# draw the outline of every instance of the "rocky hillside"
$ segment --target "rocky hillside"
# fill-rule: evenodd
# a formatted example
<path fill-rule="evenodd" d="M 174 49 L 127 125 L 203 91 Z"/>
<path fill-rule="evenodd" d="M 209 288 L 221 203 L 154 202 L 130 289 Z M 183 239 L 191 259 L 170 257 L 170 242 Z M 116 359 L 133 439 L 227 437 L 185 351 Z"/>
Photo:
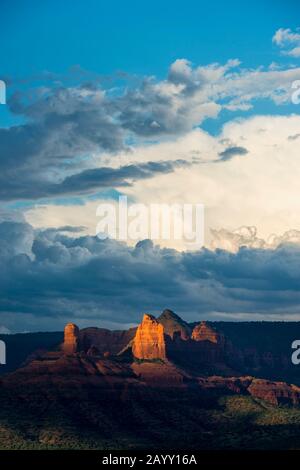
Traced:
<path fill-rule="evenodd" d="M 300 323 L 296 322 L 204 322 L 189 324 L 170 310 L 164 310 L 162 314 L 156 319 L 152 317 L 153 330 L 149 337 L 155 335 L 154 330 L 160 331 L 160 337 L 156 346 L 160 352 L 147 351 L 147 337 L 144 333 L 143 322 L 139 327 L 139 341 L 133 343 L 137 328 L 126 330 L 112 331 L 107 329 L 91 327 L 78 330 L 74 344 L 74 350 L 83 352 L 89 355 L 114 356 L 121 353 L 131 354 L 134 346 L 137 359 L 147 359 L 147 355 L 165 358 L 186 369 L 191 369 L 205 375 L 217 374 L 224 375 L 251 375 L 273 380 L 292 382 L 300 386 L 300 368 L 291 363 L 291 342 L 300 336 Z M 12 371 L 21 366 L 30 354 L 38 350 L 44 351 L 57 349 L 63 338 L 63 333 L 31 333 L 14 335 L 0 335 L 0 339 L 4 339 L 7 345 L 7 366 L 0 366 L 0 374 Z M 163 334 L 161 329 L 158 325 L 163 325 Z"/>
<path fill-rule="evenodd" d="M 36 350 L 15 371 L 3 376 L 0 382 L 0 448 L 7 449 L 83 448 L 114 449 L 147 448 L 207 449 L 212 448 L 297 448 L 300 436 L 300 387 L 275 378 L 271 380 L 261 374 L 248 374 L 245 351 L 250 345 L 234 342 L 225 329 L 204 321 L 190 326 L 170 310 L 166 310 L 157 318 L 145 313 L 139 326 L 127 331 L 111 331 L 98 328 L 88 328 L 81 330 L 73 323 L 66 325 L 64 335 L 48 336 L 48 348 L 42 348 L 40 335 Z M 257 356 L 262 360 L 266 351 L 258 347 Z M 264 371 L 258 364 L 258 370 Z"/>
<path fill-rule="evenodd" d="M 204 321 L 194 324 L 188 324 L 176 314 L 170 310 L 165 310 L 158 318 L 145 314 L 140 325 L 127 331 L 112 331 L 95 328 L 88 328 L 78 331 L 76 341 L 76 350 L 95 355 L 115 355 L 123 353 L 130 354 L 140 360 L 149 360 L 153 359 L 168 360 L 187 370 L 203 375 L 209 375 L 216 374 L 226 376 L 252 375 L 272 380 L 278 380 L 292 382 L 300 385 L 300 369 L 291 363 L 291 344 L 300 329 L 299 324 L 258 322 L 248 323 L 233 323 L 219 322 L 213 323 Z"/>
<path fill-rule="evenodd" d="M 2 379 L 0 385 L 0 448 L 4 449 L 103 448 L 107 449 L 154 448 L 166 449 L 253 448 L 296 448 L 300 435 L 300 388 L 286 384 L 248 377 L 198 377 L 183 370 L 168 361 L 148 360 L 137 360 L 129 363 L 120 356 L 107 359 L 80 353 L 67 354 L 61 351 L 38 354 L 27 365 Z"/>

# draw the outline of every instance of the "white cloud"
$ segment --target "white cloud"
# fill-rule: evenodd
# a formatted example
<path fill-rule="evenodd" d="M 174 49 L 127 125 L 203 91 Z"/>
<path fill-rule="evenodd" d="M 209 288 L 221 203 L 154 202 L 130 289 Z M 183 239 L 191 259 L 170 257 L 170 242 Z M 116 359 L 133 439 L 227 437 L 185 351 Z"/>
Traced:
<path fill-rule="evenodd" d="M 139 200 L 148 201 L 174 202 L 178 201 L 185 202 L 201 203 L 205 204 L 206 242 L 210 243 L 210 228 L 226 228 L 231 230 L 243 225 L 253 225 L 257 227 L 262 238 L 266 238 L 273 233 L 280 233 L 300 227 L 300 208 L 299 191 L 300 169 L 297 140 L 289 140 L 289 135 L 296 135 L 300 128 L 300 116 L 283 117 L 261 116 L 239 121 L 234 121 L 225 125 L 219 137 L 211 140 L 202 139 L 199 133 L 198 148 L 201 156 L 206 156 L 208 161 L 193 167 L 179 170 L 173 176 L 161 175 L 153 179 L 138 183 L 132 188 L 128 188 L 127 193 L 134 196 Z M 237 156 L 228 161 L 216 163 L 216 155 L 220 148 L 228 147 L 233 145 L 247 148 L 248 154 Z M 158 155 L 162 155 L 157 146 Z"/>
<path fill-rule="evenodd" d="M 281 28 L 276 31 L 273 37 L 272 41 L 282 49 L 282 54 L 297 58 L 300 57 L 300 34 L 298 28 L 295 33 L 289 28 L 283 29 L 285 28 Z"/>
<path fill-rule="evenodd" d="M 272 234 L 265 240 L 259 237 L 257 233 L 257 228 L 254 226 L 244 226 L 232 231 L 224 229 L 216 230 L 211 229 L 212 235 L 212 240 L 211 247 L 214 249 L 220 249 L 236 253 L 242 247 L 265 249 L 275 249 L 282 245 L 293 244 L 300 245 L 300 230 L 290 230 L 280 235 Z"/>
<path fill-rule="evenodd" d="M 27 119 L 25 123 L 5 129 L 0 129 L 0 153 L 4 156 L 0 162 L 0 198 L 4 201 L 67 196 L 77 194 L 92 194 L 104 187 L 119 182 L 123 169 L 115 182 L 116 175 L 107 174 L 107 169 L 98 168 L 96 155 L 100 153 L 109 154 L 106 165 L 113 166 L 114 155 L 120 152 L 130 153 L 129 142 L 135 147 L 155 141 L 162 142 L 169 138 L 171 147 L 176 137 L 189 138 L 192 132 L 208 118 L 216 119 L 223 109 L 227 112 L 248 111 L 260 100 L 270 100 L 277 105 L 292 103 L 292 84 L 299 80 L 300 68 L 276 68 L 260 67 L 253 69 L 242 67 L 238 59 L 230 59 L 224 64 L 217 63 L 195 66 L 183 57 L 170 65 L 167 77 L 161 81 L 151 76 L 146 77 L 134 87 L 129 82 L 118 88 L 117 94 L 115 88 L 101 90 L 98 83 L 69 88 L 65 87 L 33 90 L 27 89 L 13 95 L 9 101 L 10 111 Z M 298 34 L 289 32 L 278 35 L 280 44 L 292 35 L 290 40 L 297 40 Z"/>
<path fill-rule="evenodd" d="M 151 79 L 147 80 L 143 86 L 126 97 L 123 121 L 126 127 L 144 135 L 153 135 L 153 126 L 150 131 L 146 124 L 155 122 L 155 130 L 165 135 L 188 132 L 194 127 L 201 124 L 206 118 L 216 118 L 223 108 L 232 111 L 246 111 L 253 107 L 254 100 L 265 99 L 270 99 L 276 104 L 288 103 L 291 99 L 291 83 L 300 77 L 300 68 L 289 68 L 283 69 L 271 67 L 266 69 L 259 67 L 255 69 L 249 69 L 242 67 L 238 59 L 231 59 L 224 64 L 214 63 L 203 66 L 194 66 L 186 59 L 178 59 L 170 66 L 167 80 L 157 81 Z"/>
<path fill-rule="evenodd" d="M 281 28 L 276 31 L 276 32 L 273 37 L 273 42 L 280 46 L 282 46 L 286 44 L 287 43 L 292 43 L 298 41 L 300 42 L 300 35 L 299 33 L 295 33 L 289 28 L 283 29 L 285 28 Z"/>
<path fill-rule="evenodd" d="M 290 230 L 300 228 L 300 208 L 299 189 L 300 173 L 299 146 L 297 140 L 290 137 L 300 133 L 300 115 L 289 116 L 258 116 L 242 120 L 231 121 L 225 125 L 219 136 L 214 137 L 199 129 L 193 131 L 173 141 L 136 148 L 132 153 L 120 153 L 113 158 L 116 166 L 138 161 L 155 161 L 185 158 L 191 161 L 196 158 L 200 161 L 188 168 L 178 168 L 174 173 L 159 175 L 151 179 L 137 182 L 131 187 L 122 188 L 122 192 L 138 202 L 149 203 L 203 203 L 205 207 L 205 220 L 206 244 L 210 245 L 211 237 L 210 229 L 225 229 L 232 232 L 239 226 L 255 226 L 261 239 L 267 240 L 272 233 L 281 234 Z M 88 232 L 94 234 L 97 221 L 95 213 L 99 201 L 91 201 L 82 206 L 70 206 L 66 207 L 50 205 L 36 208 L 27 212 L 26 219 L 35 226 L 84 225 L 88 227 Z M 233 156 L 230 160 L 220 161 L 220 153 L 231 147 L 245 148 L 248 153 Z M 176 246 L 181 250 L 185 246 Z"/>

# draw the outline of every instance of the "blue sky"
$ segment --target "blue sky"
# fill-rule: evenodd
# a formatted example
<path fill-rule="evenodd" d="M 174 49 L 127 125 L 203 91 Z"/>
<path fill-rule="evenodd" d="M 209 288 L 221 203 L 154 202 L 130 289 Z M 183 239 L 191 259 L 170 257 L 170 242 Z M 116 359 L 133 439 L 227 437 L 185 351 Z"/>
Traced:
<path fill-rule="evenodd" d="M 133 0 L 126 2 L 119 1 L 109 2 L 91 0 L 74 2 L 70 0 L 62 2 L 56 1 L 20 0 L 10 1 L 2 0 L 1 5 L 1 29 L 0 33 L 1 51 L 0 74 L 16 83 L 17 79 L 25 82 L 17 84 L 18 89 L 27 86 L 30 81 L 44 71 L 59 74 L 66 74 L 73 66 L 78 66 L 87 71 L 109 76 L 121 71 L 134 75 L 154 75 L 159 79 L 166 75 L 170 64 L 179 58 L 186 58 L 195 64 L 224 63 L 230 58 L 238 58 L 246 68 L 255 68 L 263 65 L 267 66 L 278 59 L 278 51 L 271 41 L 274 32 L 280 28 L 296 29 L 300 11 L 300 4 L 295 0 L 282 1 L 278 0 L 244 1 L 242 8 L 239 1 L 232 0 L 227 2 L 219 0 L 212 2 L 202 2 L 191 0 L 184 2 L 166 0 L 162 2 L 155 0 L 150 4 Z M 2 125 L 21 122 L 19 118 L 10 114 L 8 108 L 0 107 L 0 118 Z M 226 118 L 219 120 L 207 121 L 204 126 L 209 132 L 217 132 Z M 290 62 L 289 58 L 281 58 L 281 63 Z M 265 103 L 262 111 L 265 112 L 270 103 Z M 8 93 L 13 89 L 9 86 Z"/>
<path fill-rule="evenodd" d="M 223 1 L 126 1 L 105 2 L 93 0 L 62 1 L 1 0 L 0 76 L 7 84 L 7 105 L 0 105 L 0 261 L 5 268 L 0 275 L 0 325 L 11 330 L 56 329 L 72 319 L 82 326 L 92 324 L 117 327 L 136 323 L 142 309 L 154 314 L 168 306 L 189 320 L 210 319 L 299 319 L 300 211 L 299 189 L 300 171 L 299 149 L 300 129 L 299 105 L 292 100 L 293 84 L 300 79 L 300 4 L 297 0 Z M 185 246 L 156 246 L 147 240 L 135 246 L 110 240 L 100 241 L 94 237 L 97 222 L 96 211 L 98 203 L 117 200 L 121 194 L 138 203 L 200 203 L 205 205 L 205 251 L 186 253 Z"/>
<path fill-rule="evenodd" d="M 271 47 L 270 40 L 275 31 L 281 27 L 295 29 L 298 25 L 300 5 L 296 0 L 281 1 L 277 0 L 244 1 L 230 0 L 226 2 L 219 0 L 208 2 L 192 0 L 181 2 L 174 0 L 143 2 L 130 0 L 126 2 L 120 1 L 105 2 L 100 0 L 75 1 L 67 0 L 63 2 L 46 0 L 42 2 L 29 0 L 10 1 L 2 0 L 1 5 L 1 70 L 6 74 L 22 78 L 46 70 L 59 73 L 65 72 L 69 67 L 78 64 L 85 69 L 109 75 L 119 69 L 131 73 L 164 76 L 170 63 L 183 56 L 195 63 L 223 62 L 230 58 L 238 57 L 246 66 L 251 67 L 272 62 L 276 57 L 276 51 Z"/>

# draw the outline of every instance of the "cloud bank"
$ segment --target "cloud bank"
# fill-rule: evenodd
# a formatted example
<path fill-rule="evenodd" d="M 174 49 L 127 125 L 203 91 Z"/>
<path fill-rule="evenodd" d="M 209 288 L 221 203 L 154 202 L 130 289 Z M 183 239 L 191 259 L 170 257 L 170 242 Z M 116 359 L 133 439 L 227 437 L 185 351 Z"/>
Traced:
<path fill-rule="evenodd" d="M 171 64 L 165 79 L 149 76 L 134 80 L 125 76 L 110 87 L 105 86 L 96 79 L 70 87 L 61 83 L 15 93 L 8 101 L 10 112 L 19 119 L 17 125 L 0 129 L 0 200 L 5 203 L 29 200 L 38 203 L 16 219 L 2 208 L 0 212 L 0 290 L 1 331 L 60 330 L 67 321 L 75 321 L 80 326 L 95 325 L 116 328 L 126 327 L 139 321 L 141 309 L 156 314 L 168 306 L 190 321 L 205 319 L 299 319 L 300 309 L 300 233 L 291 227 L 300 227 L 298 140 L 300 133 L 300 119 L 297 114 L 286 116 L 248 116 L 258 103 L 268 102 L 277 106 L 291 104 L 291 83 L 299 79 L 300 68 L 270 66 L 251 69 L 242 66 L 237 59 L 200 66 L 181 58 Z M 106 189 L 120 190 L 139 203 L 204 203 L 207 234 L 213 226 L 211 248 L 193 252 L 178 251 L 155 246 L 147 239 L 133 247 L 111 240 L 100 240 L 82 232 L 94 233 L 96 222 L 96 206 L 102 200 L 98 193 Z M 274 36 L 273 41 L 283 54 L 295 58 L 300 56 L 300 32 L 281 28 Z M 247 119 L 228 120 L 218 135 L 211 135 L 198 127 L 208 119 L 217 119 L 223 115 L 236 117 L 247 111 Z M 78 204 L 63 200 L 71 196 L 83 196 Z M 60 198 L 61 204 L 48 202 L 47 198 Z"/>
<path fill-rule="evenodd" d="M 196 252 L 179 252 L 168 249 L 161 249 L 148 240 L 140 242 L 133 248 L 112 240 L 100 240 L 92 236 L 71 237 L 59 230 L 48 230 L 34 231 L 29 224 L 11 221 L 0 223 L 1 266 L 0 281 L 1 294 L 0 305 L 2 326 L 12 331 L 61 329 L 66 321 L 75 321 L 81 326 L 93 325 L 120 328 L 134 324 L 139 321 L 142 310 L 158 314 L 165 306 L 173 309 L 190 321 L 204 319 L 299 319 L 300 309 L 300 248 L 298 243 L 282 243 L 275 249 L 244 247 L 233 253 L 219 249 L 212 251 L 206 249 Z"/>
<path fill-rule="evenodd" d="M 97 192 L 105 186 L 107 169 L 102 169 L 99 160 L 102 154 L 110 155 L 110 166 L 114 166 L 113 161 L 116 154 L 123 152 L 130 154 L 133 148 L 166 139 L 173 140 L 179 136 L 187 135 L 209 118 L 215 119 L 223 112 L 249 111 L 258 100 L 269 100 L 278 105 L 290 103 L 291 83 L 299 77 L 300 68 L 280 70 L 243 68 L 238 60 L 234 59 L 222 64 L 214 63 L 203 66 L 195 66 L 183 58 L 171 63 L 166 79 L 159 80 L 154 77 L 145 77 L 133 85 L 130 81 L 104 89 L 97 80 L 75 86 L 54 85 L 20 90 L 9 97 L 8 104 L 11 113 L 22 120 L 22 124 L 0 129 L 0 184 L 1 188 L 0 199 L 6 200 L 40 199 L 44 197 L 69 195 L 72 182 L 78 182 L 77 192 Z M 277 33 L 276 40 L 280 45 L 291 33 Z M 111 186 L 119 182 L 118 177 L 116 182 L 112 179 Z M 219 158 L 227 158 L 225 154 Z"/>

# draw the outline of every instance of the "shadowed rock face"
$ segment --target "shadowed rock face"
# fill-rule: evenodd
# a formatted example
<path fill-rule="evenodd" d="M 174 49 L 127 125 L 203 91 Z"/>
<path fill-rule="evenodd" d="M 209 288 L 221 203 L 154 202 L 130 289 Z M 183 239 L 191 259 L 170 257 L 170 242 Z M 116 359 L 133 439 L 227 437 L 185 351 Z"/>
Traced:
<path fill-rule="evenodd" d="M 137 330 L 132 346 L 132 352 L 135 358 L 140 359 L 160 359 L 164 360 L 166 357 L 166 350 L 164 334 L 164 329 L 163 325 L 158 322 L 152 315 L 145 314 L 142 321 Z"/>
<path fill-rule="evenodd" d="M 208 376 L 213 374 L 227 376 L 252 375 L 275 381 L 279 380 L 300 385 L 299 373 L 291 363 L 289 355 L 291 333 L 282 339 L 278 334 L 282 327 L 283 333 L 287 330 L 284 324 L 278 328 L 271 324 L 266 326 L 260 325 L 246 324 L 247 329 L 241 330 L 240 324 L 230 324 L 230 329 L 225 321 L 215 324 L 204 322 L 190 325 L 169 309 L 165 309 L 158 318 L 146 314 L 139 328 L 131 328 L 127 330 L 111 331 L 107 329 L 91 327 L 79 330 L 73 323 L 66 325 L 65 332 L 65 340 L 61 348 L 65 355 L 80 354 L 87 354 L 98 358 L 119 356 L 124 361 L 135 359 L 152 361 L 156 359 L 172 362 L 183 369 L 195 371 L 199 374 Z M 274 333 L 274 342 L 284 341 L 285 350 L 274 350 L 270 341 L 264 347 L 264 342 L 269 330 Z M 266 333 L 263 337 L 257 338 L 257 334 L 262 328 Z"/>
<path fill-rule="evenodd" d="M 40 355 L 23 367 L 3 378 L 0 382 L 2 393 L 5 389 L 10 397 L 11 393 L 17 394 L 17 399 L 32 401 L 32 394 L 42 390 L 42 396 L 51 401 L 60 400 L 62 396 L 68 397 L 73 389 L 77 398 L 84 402 L 88 397 L 95 396 L 112 404 L 117 401 L 136 400 L 137 404 L 143 401 L 158 399 L 157 406 L 165 406 L 160 394 L 161 390 L 170 390 L 173 402 L 179 404 L 182 400 L 184 392 L 185 399 L 200 400 L 206 397 L 215 398 L 226 395 L 247 395 L 264 400 L 275 406 L 282 404 L 300 406 L 300 388 L 294 385 L 247 376 L 231 377 L 214 376 L 205 377 L 186 371 L 170 362 L 124 362 L 117 359 L 100 359 L 83 353 L 79 354 L 67 355 L 60 352 L 39 354 Z"/>
<path fill-rule="evenodd" d="M 203 321 L 198 325 L 194 327 L 192 334 L 192 339 L 195 341 L 208 341 L 219 345 L 222 346 L 224 345 L 224 337 L 223 335 L 219 333 L 211 327 L 204 321 Z"/>
<path fill-rule="evenodd" d="M 24 391 L 24 384 L 34 387 L 43 386 L 56 396 L 61 388 L 69 393 L 69 387 L 77 386 L 79 395 L 84 400 L 84 391 L 90 387 L 97 387 L 97 397 L 101 396 L 110 401 L 113 393 L 117 401 L 131 393 L 152 399 L 154 394 L 163 387 L 173 390 L 175 399 L 181 400 L 179 389 L 194 399 L 232 394 L 250 395 L 268 402 L 273 405 L 286 404 L 300 406 L 300 388 L 281 381 L 276 381 L 253 377 L 241 370 L 228 367 L 228 353 L 235 354 L 234 349 L 228 350 L 228 339 L 205 322 L 196 325 L 190 336 L 184 339 L 181 333 L 189 335 L 188 325 L 171 311 L 164 311 L 159 320 L 151 315 L 145 314 L 141 323 L 136 330 L 132 329 L 127 332 L 107 332 L 108 330 L 89 328 L 80 331 L 73 322 L 66 325 L 64 333 L 64 342 L 61 349 L 50 352 L 37 352 L 24 367 L 9 375 L 1 383 L 10 390 L 18 387 Z M 120 348 L 127 344 L 130 354 L 120 354 Z M 59 391 L 53 390 L 57 383 Z M 265 358 L 271 363 L 268 354 Z"/>
<path fill-rule="evenodd" d="M 72 323 L 68 323 L 65 327 L 64 332 L 64 337 L 63 350 L 65 354 L 73 354 L 79 351 L 79 329 L 76 325 Z"/>
<path fill-rule="evenodd" d="M 169 336 L 173 339 L 175 335 L 179 337 L 184 340 L 188 340 L 191 335 L 191 330 L 190 326 L 177 315 L 172 311 L 166 308 L 161 315 L 157 318 L 158 322 L 162 324 L 164 328 L 164 333 Z"/>
<path fill-rule="evenodd" d="M 299 410 L 276 409 L 274 405 L 285 404 L 300 406 L 300 388 L 282 383 L 259 379 L 250 376 L 230 377 L 213 376 L 203 377 L 181 369 L 169 362 L 143 361 L 124 362 L 121 358 L 101 359 L 82 352 L 71 355 L 57 352 L 41 354 L 26 365 L 0 379 L 0 396 L 1 448 L 31 449 L 34 444 L 39 448 L 70 449 L 79 448 L 117 450 L 132 448 L 157 450 L 158 442 L 166 452 L 173 448 L 181 451 L 213 448 L 238 449 L 271 449 L 280 448 L 291 449 L 299 447 Z"/>
<path fill-rule="evenodd" d="M 92 327 L 80 329 L 79 336 L 80 350 L 86 352 L 91 348 L 97 348 L 98 352 L 102 355 L 107 352 L 111 354 L 116 355 L 130 343 L 134 337 L 136 332 L 136 328 L 130 328 L 129 330 L 119 331 L 111 331 L 107 329 Z"/>
<path fill-rule="evenodd" d="M 248 388 L 248 392 L 253 396 L 264 400 L 274 405 L 289 405 L 291 404 L 299 406 L 300 400 L 300 388 L 294 385 L 290 385 L 284 382 L 275 382 L 267 380 L 261 379 L 253 379 L 253 380 Z"/>

